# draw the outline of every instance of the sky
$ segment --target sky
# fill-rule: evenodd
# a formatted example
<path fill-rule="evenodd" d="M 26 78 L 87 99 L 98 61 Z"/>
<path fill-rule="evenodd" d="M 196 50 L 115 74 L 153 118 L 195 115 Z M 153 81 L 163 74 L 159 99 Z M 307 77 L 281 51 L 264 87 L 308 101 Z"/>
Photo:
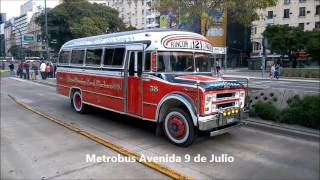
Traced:
<path fill-rule="evenodd" d="M 2 13 L 6 13 L 7 20 L 8 20 L 13 17 L 18 17 L 20 14 L 20 6 L 27 2 L 29 0 L 0 0 L 0 12 Z M 58 4 L 59 0 L 47 0 L 47 7 L 51 7 Z M 43 2 L 43 7 L 44 5 L 44 0 L 35 0 L 33 1 Z"/>

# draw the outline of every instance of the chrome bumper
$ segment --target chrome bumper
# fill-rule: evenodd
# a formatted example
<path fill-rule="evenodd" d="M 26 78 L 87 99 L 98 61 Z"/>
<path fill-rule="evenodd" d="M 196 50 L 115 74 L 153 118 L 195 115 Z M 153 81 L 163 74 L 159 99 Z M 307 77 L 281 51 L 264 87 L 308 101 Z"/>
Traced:
<path fill-rule="evenodd" d="M 240 122 L 240 123 L 234 125 L 229 127 L 214 131 L 210 132 L 210 136 L 215 136 L 220 135 L 225 133 L 230 132 L 241 127 L 241 126 L 244 124 Z"/>
<path fill-rule="evenodd" d="M 241 112 L 232 116 L 226 117 L 224 117 L 221 113 L 213 115 L 201 117 L 198 118 L 198 126 L 199 130 L 204 131 L 213 130 L 222 126 L 225 126 L 231 124 L 237 123 L 239 124 L 241 119 L 246 119 L 246 116 L 247 112 L 242 110 Z M 227 118 L 228 119 L 229 119 L 232 118 L 232 122 L 228 122 Z"/>

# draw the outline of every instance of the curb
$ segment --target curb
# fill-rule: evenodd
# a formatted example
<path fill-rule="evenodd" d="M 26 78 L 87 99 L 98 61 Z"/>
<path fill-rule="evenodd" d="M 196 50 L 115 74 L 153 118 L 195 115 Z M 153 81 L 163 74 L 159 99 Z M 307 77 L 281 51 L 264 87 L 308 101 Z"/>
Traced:
<path fill-rule="evenodd" d="M 46 81 L 41 82 L 43 81 L 32 81 L 39 84 L 47 85 L 52 87 L 56 87 L 56 84 L 55 83 L 51 83 Z"/>
<path fill-rule="evenodd" d="M 299 128 L 295 128 L 287 127 L 284 125 L 272 122 L 273 123 L 266 123 L 262 121 L 262 122 L 258 120 L 247 119 L 242 121 L 245 122 L 247 127 L 250 127 L 263 130 L 274 132 L 280 134 L 284 134 L 289 135 L 295 137 L 299 137 L 307 140 L 318 141 L 320 140 L 320 135 L 319 130 L 317 133 L 316 131 L 318 130 L 311 130 L 315 132 L 307 131 L 305 129 Z"/>

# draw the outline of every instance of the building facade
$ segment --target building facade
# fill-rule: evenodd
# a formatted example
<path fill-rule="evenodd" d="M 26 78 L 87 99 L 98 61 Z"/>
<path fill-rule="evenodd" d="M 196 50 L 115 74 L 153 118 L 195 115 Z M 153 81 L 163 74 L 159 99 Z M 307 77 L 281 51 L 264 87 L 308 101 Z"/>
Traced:
<path fill-rule="evenodd" d="M 4 36 L 5 46 L 5 50 L 6 56 L 13 56 L 9 53 L 9 49 L 13 46 L 16 45 L 15 35 L 12 27 L 13 26 L 9 26 L 7 22 L 4 27 Z M 12 22 L 14 20 L 12 19 L 11 19 Z M 10 23 L 10 19 L 9 21 Z"/>
<path fill-rule="evenodd" d="M 34 13 L 27 27 L 27 34 L 32 37 L 33 37 L 33 40 L 29 41 L 26 43 L 26 47 L 28 51 L 26 55 L 26 56 L 30 56 L 43 57 L 43 56 L 45 53 L 45 42 L 42 41 L 42 37 L 41 28 L 35 21 L 37 17 L 42 13 L 40 12 L 36 12 L 38 13 Z"/>
<path fill-rule="evenodd" d="M 263 38 L 262 34 L 268 25 L 286 25 L 294 27 L 299 27 L 304 30 L 311 30 L 320 28 L 320 0 L 278 0 L 277 5 L 273 7 L 269 7 L 263 10 L 259 10 L 258 12 L 260 19 L 252 22 L 251 36 L 252 50 L 251 57 L 253 58 L 257 57 L 261 57 L 262 51 L 262 42 Z"/>
<path fill-rule="evenodd" d="M 153 8 L 153 4 L 156 3 L 156 0 L 145 0 L 146 6 L 146 11 L 145 9 L 146 13 L 145 15 L 146 19 L 146 23 L 145 28 L 159 28 L 160 26 L 160 12 L 159 12 Z"/>
<path fill-rule="evenodd" d="M 97 3 L 105 5 L 115 9 L 119 12 L 119 16 L 124 22 L 127 26 L 132 26 L 138 29 L 155 28 L 159 27 L 159 23 L 160 13 L 156 11 L 152 7 L 152 6 L 155 1 L 156 0 L 89 0 L 89 2 L 93 3 Z"/>
<path fill-rule="evenodd" d="M 13 18 L 7 22 L 4 29 L 5 48 L 6 54 L 10 48 L 15 45 L 20 46 L 22 41 L 22 47 L 27 50 L 25 55 L 28 56 L 33 54 L 41 56 L 42 49 L 42 45 L 39 37 L 41 37 L 41 31 L 39 26 L 35 22 L 35 18 L 40 15 L 40 14 L 44 9 L 44 1 L 32 0 L 27 1 L 27 2 L 20 6 L 20 16 Z M 48 1 L 47 8 L 51 8 L 54 7 L 60 3 L 59 1 Z"/>
<path fill-rule="evenodd" d="M 15 43 L 16 45 L 20 45 L 22 40 L 22 46 L 25 48 L 28 42 L 24 41 L 24 39 L 23 37 L 27 34 L 28 24 L 30 21 L 33 14 L 32 12 L 27 12 L 27 13 L 15 18 L 14 19 L 13 23 L 14 27 L 13 29 L 15 36 Z"/>

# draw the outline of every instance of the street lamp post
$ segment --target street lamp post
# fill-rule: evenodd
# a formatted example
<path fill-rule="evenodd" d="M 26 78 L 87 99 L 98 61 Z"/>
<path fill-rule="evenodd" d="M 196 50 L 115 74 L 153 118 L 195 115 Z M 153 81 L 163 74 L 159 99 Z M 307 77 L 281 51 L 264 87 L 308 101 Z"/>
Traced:
<path fill-rule="evenodd" d="M 17 29 L 20 35 L 20 57 L 22 60 L 23 56 L 23 48 L 22 44 L 23 40 L 22 34 L 20 29 L 10 22 L 9 25 L 10 26 L 16 29 L 16 31 Z"/>
<path fill-rule="evenodd" d="M 47 9 L 46 0 L 45 1 L 45 41 L 46 51 L 47 59 L 49 59 L 49 58 L 50 54 L 49 56 L 48 43 L 48 32 L 47 17 Z"/>

